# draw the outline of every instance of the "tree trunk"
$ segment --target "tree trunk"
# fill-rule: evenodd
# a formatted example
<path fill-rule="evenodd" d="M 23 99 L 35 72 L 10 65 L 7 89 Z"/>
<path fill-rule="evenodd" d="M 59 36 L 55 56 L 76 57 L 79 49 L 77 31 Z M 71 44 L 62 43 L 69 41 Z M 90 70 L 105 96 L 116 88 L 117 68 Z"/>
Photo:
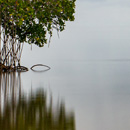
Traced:
<path fill-rule="evenodd" d="M 1 31 L 2 33 L 1 28 L 1 10 L 0 13 L 0 64 L 1 62 Z M 1 4 L 0 6 L 0 11 L 1 9 Z"/>

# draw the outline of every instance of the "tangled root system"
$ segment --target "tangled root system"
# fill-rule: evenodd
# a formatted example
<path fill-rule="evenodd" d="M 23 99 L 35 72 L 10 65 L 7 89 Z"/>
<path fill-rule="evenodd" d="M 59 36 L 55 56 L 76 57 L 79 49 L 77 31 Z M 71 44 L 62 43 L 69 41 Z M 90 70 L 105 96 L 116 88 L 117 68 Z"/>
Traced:
<path fill-rule="evenodd" d="M 10 66 L 6 66 L 6 65 L 0 63 L 0 72 L 27 72 L 29 69 L 28 68 L 24 66 L 19 66 L 21 65 L 17 66 L 12 66 L 14 67 Z M 43 72 L 47 71 L 51 69 L 49 66 L 41 64 L 35 64 L 37 65 L 33 65 L 30 69 L 35 72 Z M 39 70 L 33 69 L 38 66 L 42 66 L 47 68 L 43 70 Z"/>
<path fill-rule="evenodd" d="M 23 66 L 17 66 L 11 67 L 13 66 L 7 66 L 5 65 L 0 63 L 0 72 L 13 72 L 17 71 L 20 72 L 24 72 L 28 71 L 28 68 Z"/>

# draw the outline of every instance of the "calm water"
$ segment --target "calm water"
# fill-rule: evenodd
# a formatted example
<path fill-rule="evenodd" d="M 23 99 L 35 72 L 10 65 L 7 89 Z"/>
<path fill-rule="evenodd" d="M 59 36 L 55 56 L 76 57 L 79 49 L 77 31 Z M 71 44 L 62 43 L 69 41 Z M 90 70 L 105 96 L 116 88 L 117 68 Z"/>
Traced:
<path fill-rule="evenodd" d="M 76 18 L 75 22 L 67 23 L 66 30 L 60 34 L 60 40 L 55 31 L 49 49 L 47 45 L 43 48 L 33 47 L 32 52 L 29 45 L 25 45 L 24 51 L 22 57 L 22 64 L 30 68 L 33 64 L 42 63 L 50 66 L 52 70 L 42 73 L 35 73 L 30 70 L 28 73 L 17 73 L 8 75 L 6 74 L 1 75 L 0 81 L 1 85 L 1 97 L 0 126 L 2 130 L 11 129 L 37 129 L 41 130 L 43 128 L 46 130 L 117 130 L 130 130 L 130 53 L 130 36 L 129 38 L 130 30 L 130 2 L 127 0 L 77 0 L 76 5 L 77 5 L 76 12 Z"/>

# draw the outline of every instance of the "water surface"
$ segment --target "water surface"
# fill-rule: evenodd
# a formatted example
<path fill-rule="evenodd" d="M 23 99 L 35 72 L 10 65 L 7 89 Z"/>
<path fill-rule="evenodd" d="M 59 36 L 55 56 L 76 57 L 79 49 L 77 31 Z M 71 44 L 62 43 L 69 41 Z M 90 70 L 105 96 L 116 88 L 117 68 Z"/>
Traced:
<path fill-rule="evenodd" d="M 37 86 L 33 84 L 37 84 L 44 85 L 45 88 L 50 90 L 53 94 L 55 98 L 61 97 L 64 101 L 68 110 L 73 109 L 75 114 L 75 119 L 76 129 L 79 130 L 123 130 L 123 129 L 128 130 L 130 129 L 129 120 L 130 122 L 130 102 L 130 56 L 130 36 L 129 38 L 130 30 L 130 2 L 126 0 L 118 0 L 120 1 L 112 0 L 77 0 L 76 5 L 76 17 L 75 22 L 67 23 L 66 30 L 60 34 L 60 38 L 59 40 L 56 33 L 54 33 L 49 49 L 46 45 L 42 50 L 34 46 L 33 47 L 33 51 L 28 51 L 31 47 L 26 46 L 23 57 L 23 63 L 29 67 L 33 64 L 38 63 L 43 63 L 48 65 L 52 68 L 50 71 L 41 74 L 30 72 L 28 74 L 24 74 L 24 78 L 25 86 L 29 86 L 28 85 L 27 81 L 31 82 L 32 86 Z M 30 62 L 26 62 L 28 58 Z"/>

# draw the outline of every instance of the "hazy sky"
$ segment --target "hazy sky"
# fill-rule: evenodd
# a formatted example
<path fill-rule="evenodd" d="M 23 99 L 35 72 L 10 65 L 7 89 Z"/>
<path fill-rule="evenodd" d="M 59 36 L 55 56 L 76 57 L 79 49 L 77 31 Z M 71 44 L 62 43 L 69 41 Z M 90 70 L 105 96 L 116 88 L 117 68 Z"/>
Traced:
<path fill-rule="evenodd" d="M 49 49 L 47 44 L 44 48 L 39 48 L 34 45 L 33 47 L 33 51 L 30 51 L 30 47 L 29 46 L 25 46 L 23 56 L 23 62 L 27 61 L 24 59 L 28 58 L 33 62 L 34 60 L 39 61 L 41 61 L 41 55 L 43 60 L 75 60 L 108 59 L 129 59 L 130 57 L 130 22 L 130 1 L 128 0 L 77 0 L 76 5 L 75 22 L 67 22 L 65 31 L 61 32 L 60 34 L 60 38 L 58 38 L 57 34 L 55 31 L 53 37 L 50 44 L 50 45 Z"/>

